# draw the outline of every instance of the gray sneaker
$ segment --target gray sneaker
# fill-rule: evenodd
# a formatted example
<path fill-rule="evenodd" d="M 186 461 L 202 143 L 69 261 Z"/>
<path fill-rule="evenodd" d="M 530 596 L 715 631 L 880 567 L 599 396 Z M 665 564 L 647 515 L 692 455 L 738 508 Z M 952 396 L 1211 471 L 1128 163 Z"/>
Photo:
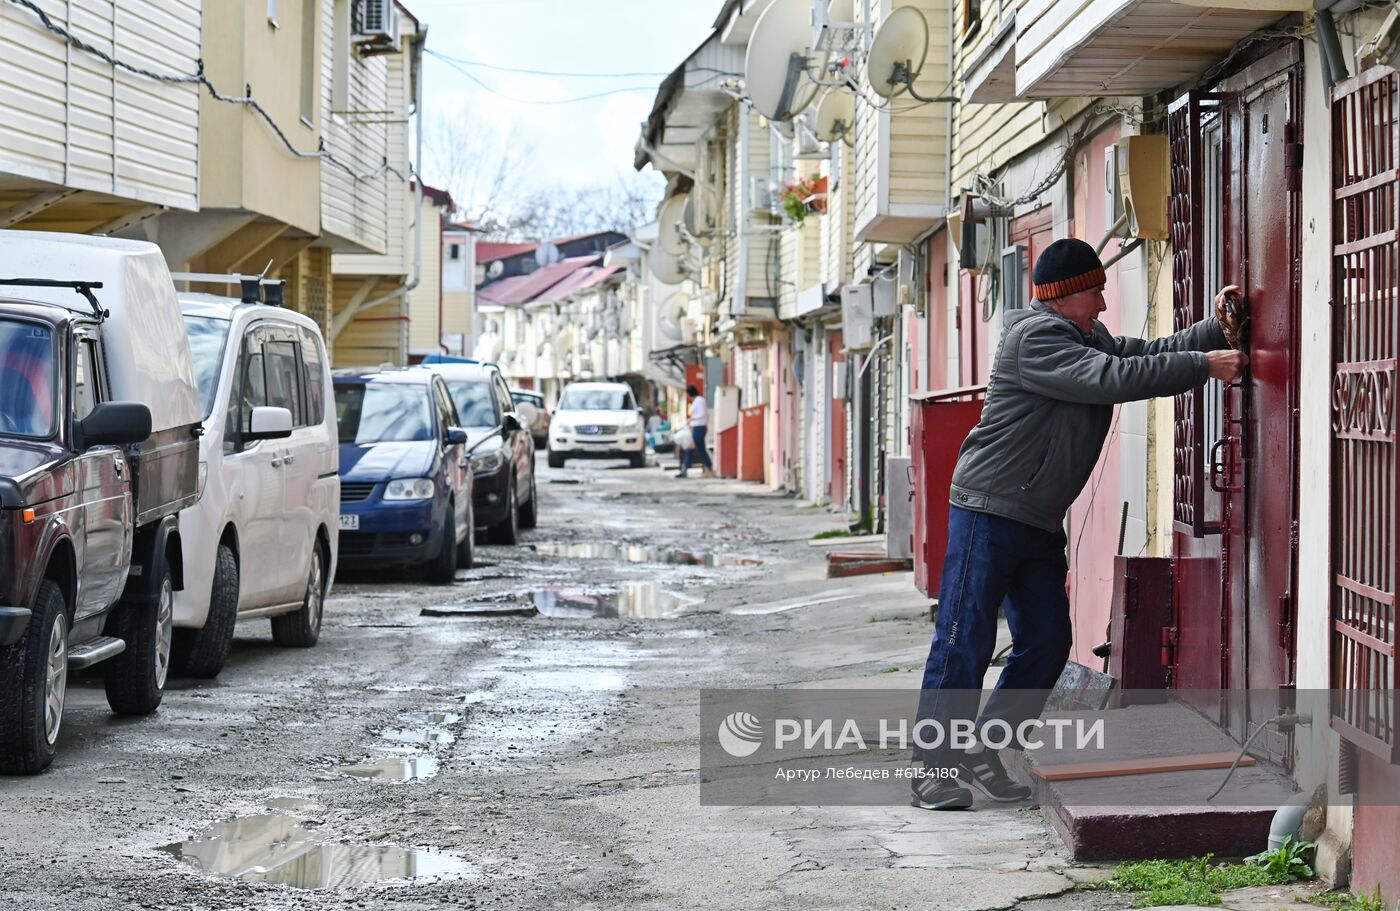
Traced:
<path fill-rule="evenodd" d="M 1020 784 L 1010 777 L 1001 761 L 997 751 L 980 747 L 977 751 L 964 751 L 959 758 L 959 780 L 966 780 L 982 791 L 993 801 L 1008 803 L 1029 799 L 1033 793 L 1031 788 Z"/>
<path fill-rule="evenodd" d="M 973 794 L 966 788 L 959 785 L 956 779 L 935 777 L 915 778 L 911 783 L 911 806 L 928 810 L 960 810 L 972 808 L 974 800 Z"/>

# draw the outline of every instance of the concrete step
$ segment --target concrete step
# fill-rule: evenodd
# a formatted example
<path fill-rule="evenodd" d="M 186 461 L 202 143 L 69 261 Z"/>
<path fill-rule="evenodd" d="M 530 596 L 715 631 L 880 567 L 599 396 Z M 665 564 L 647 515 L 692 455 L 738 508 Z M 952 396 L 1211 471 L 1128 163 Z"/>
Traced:
<path fill-rule="evenodd" d="M 1298 792 L 1285 772 L 1262 762 L 1236 769 L 1226 789 L 1208 803 L 1206 799 L 1224 779 L 1227 770 L 1218 768 L 1117 775 L 1051 781 L 1036 773 L 1059 764 L 1163 759 L 1238 751 L 1239 743 L 1197 713 L 1177 702 L 1115 709 L 1107 713 L 1048 712 L 1046 718 L 1109 717 L 1103 750 L 1076 750 L 1070 735 L 1065 749 L 1056 750 L 1045 733 L 1046 748 L 1021 753 L 1007 750 L 1002 754 L 1012 775 L 1032 786 L 1043 814 L 1077 861 L 1187 858 L 1213 854 L 1221 858 L 1243 857 L 1264 850 L 1274 811 Z"/>

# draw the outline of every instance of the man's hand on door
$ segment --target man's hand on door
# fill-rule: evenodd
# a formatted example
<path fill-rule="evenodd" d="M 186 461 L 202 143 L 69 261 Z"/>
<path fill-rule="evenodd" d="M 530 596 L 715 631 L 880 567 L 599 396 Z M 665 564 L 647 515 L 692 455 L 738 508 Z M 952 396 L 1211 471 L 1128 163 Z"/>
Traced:
<path fill-rule="evenodd" d="M 1225 337 L 1232 348 L 1240 349 L 1244 330 L 1249 321 L 1248 306 L 1238 285 L 1230 285 L 1222 289 L 1215 297 L 1215 313 Z"/>
<path fill-rule="evenodd" d="M 1238 351 L 1217 350 L 1204 353 L 1208 362 L 1209 374 L 1210 378 L 1228 382 L 1232 382 L 1239 378 L 1249 361 L 1248 356 Z"/>

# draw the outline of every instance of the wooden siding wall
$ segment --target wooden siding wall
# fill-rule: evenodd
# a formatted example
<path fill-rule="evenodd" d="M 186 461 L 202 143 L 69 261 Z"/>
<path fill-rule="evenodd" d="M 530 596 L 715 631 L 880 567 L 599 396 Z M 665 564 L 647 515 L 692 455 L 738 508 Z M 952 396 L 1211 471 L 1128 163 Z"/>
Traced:
<path fill-rule="evenodd" d="M 396 296 L 375 307 L 359 314 L 340 334 L 334 341 L 333 363 L 337 366 L 374 366 L 385 363 L 404 364 L 406 357 L 403 347 L 403 327 L 401 298 Z M 333 279 L 334 311 L 339 312 L 367 279 L 359 276 L 337 276 Z M 393 290 L 393 286 L 381 282 L 372 295 L 376 297 Z"/>
<path fill-rule="evenodd" d="M 403 119 L 402 99 L 409 89 L 401 85 L 390 91 L 389 73 L 392 60 L 402 82 L 407 71 L 403 53 L 364 57 L 350 50 L 347 89 L 348 110 L 377 112 L 390 109 L 392 96 L 395 113 L 362 115 L 334 114 L 336 0 L 323 0 L 322 107 L 325 121 L 322 133 L 326 149 L 361 175 L 377 170 L 386 158 L 405 175 L 407 124 L 386 124 L 381 121 Z M 391 187 L 402 187 L 402 182 L 390 173 L 372 180 L 356 180 L 339 168 L 322 166 L 322 231 L 376 254 L 390 254 L 388 233 Z M 390 146 L 390 131 L 405 133 L 403 143 Z M 403 274 L 402 269 L 382 274 Z M 336 270 L 341 268 L 338 256 Z"/>
<path fill-rule="evenodd" d="M 852 207 L 855 224 L 863 224 L 875 218 L 878 208 L 879 154 L 880 113 L 868 103 L 863 103 L 857 95 L 852 182 Z M 871 261 L 872 252 L 867 244 L 859 244 L 854 251 L 854 266 L 856 274 L 863 274 Z M 883 18 L 890 0 L 872 0 L 870 7 L 871 22 L 879 23 Z M 861 4 L 856 4 L 858 21 L 862 14 Z M 864 95 L 869 98 L 871 94 L 866 85 Z"/>
<path fill-rule="evenodd" d="M 421 269 L 419 285 L 410 293 L 409 312 L 409 346 L 411 351 L 442 351 L 438 320 L 442 320 L 441 332 L 458 331 L 447 328 L 446 301 L 442 295 L 442 213 L 431 199 L 424 197 L 419 216 L 423 221 L 421 237 Z"/>
<path fill-rule="evenodd" d="M 9 175 L 192 211 L 199 207 L 199 95 L 196 86 L 166 84 L 118 70 L 68 45 L 44 28 L 30 11 L 0 2 L 0 145 L 0 183 Z M 151 0 L 138 4 L 116 0 L 42 0 L 41 7 L 54 19 L 97 48 L 135 66 L 177 75 L 194 75 L 201 55 L 202 25 L 200 0 Z"/>
<path fill-rule="evenodd" d="M 887 124 L 889 144 L 882 162 L 887 169 L 888 206 L 946 204 L 948 121 L 947 104 L 923 104 L 901 95 L 880 116 Z M 930 43 L 928 56 L 915 88 L 923 97 L 935 97 L 950 93 L 950 49 L 952 45 L 948 25 L 948 0 L 917 0 L 903 5 L 916 7 L 924 13 L 929 25 Z"/>

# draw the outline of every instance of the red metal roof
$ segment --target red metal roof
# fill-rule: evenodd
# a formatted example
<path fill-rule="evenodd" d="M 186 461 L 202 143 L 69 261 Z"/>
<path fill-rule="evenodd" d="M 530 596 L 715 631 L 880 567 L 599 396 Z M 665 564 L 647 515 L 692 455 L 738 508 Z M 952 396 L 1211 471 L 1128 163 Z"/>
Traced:
<path fill-rule="evenodd" d="M 535 242 L 514 243 L 504 242 L 478 242 L 477 247 L 477 263 L 484 263 L 506 258 L 518 254 L 533 251 L 539 247 L 539 243 Z"/>
<path fill-rule="evenodd" d="M 595 266 L 578 270 L 535 298 L 532 302 L 553 302 L 565 299 L 572 294 L 596 285 L 618 272 L 622 271 L 624 267 L 618 266 L 605 267 Z"/>
<path fill-rule="evenodd" d="M 527 275 L 510 277 L 485 286 L 478 291 L 479 298 L 494 304 L 517 305 L 536 300 L 578 271 L 601 263 L 601 255 L 572 257 L 541 268 Z"/>

